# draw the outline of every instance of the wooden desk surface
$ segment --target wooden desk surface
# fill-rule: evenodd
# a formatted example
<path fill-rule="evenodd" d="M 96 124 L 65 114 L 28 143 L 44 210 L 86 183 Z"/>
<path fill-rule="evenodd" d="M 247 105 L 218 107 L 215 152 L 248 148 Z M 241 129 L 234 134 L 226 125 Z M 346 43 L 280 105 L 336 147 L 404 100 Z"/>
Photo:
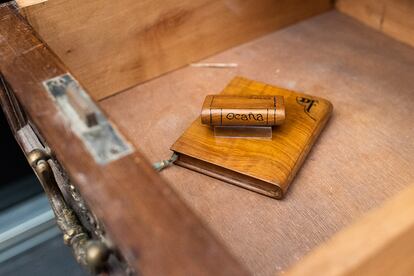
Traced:
<path fill-rule="evenodd" d="M 152 161 L 169 158 L 170 154 L 169 147 L 199 114 L 205 95 L 218 92 L 237 74 L 260 81 L 330 99 L 335 107 L 333 116 L 298 174 L 284 200 L 277 201 L 200 174 L 178 167 L 171 167 L 161 173 L 169 182 L 241 260 L 258 275 L 269 275 L 277 271 L 281 271 L 296 262 L 312 249 L 368 210 L 379 205 L 387 198 L 395 194 L 414 180 L 414 48 L 404 45 L 337 12 L 333 11 L 308 20 L 209 58 L 206 62 L 234 62 L 239 64 L 239 68 L 219 69 L 186 67 L 101 101 L 102 107 L 136 146 Z"/>

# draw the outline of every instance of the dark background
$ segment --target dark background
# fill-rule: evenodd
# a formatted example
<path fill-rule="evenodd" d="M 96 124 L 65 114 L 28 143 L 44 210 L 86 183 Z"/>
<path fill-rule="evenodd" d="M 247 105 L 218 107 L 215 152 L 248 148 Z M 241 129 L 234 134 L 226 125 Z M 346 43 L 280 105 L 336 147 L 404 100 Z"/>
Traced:
<path fill-rule="evenodd" d="M 9 127 L 6 118 L 1 110 L 0 119 L 0 151 L 2 154 L 2 158 L 0 158 L 0 166 L 1 170 L 0 177 L 0 212 L 10 207 L 19 202 L 27 199 L 42 192 L 40 185 L 36 185 L 37 183 L 26 184 L 27 181 L 21 181 L 22 179 L 26 179 L 34 174 L 28 164 L 20 148 L 15 140 Z"/>
<path fill-rule="evenodd" d="M 0 215 L 22 204 L 36 196 L 42 195 L 43 191 L 40 184 L 34 174 L 17 142 L 16 142 L 2 110 L 0 112 L 0 151 L 2 154 L 0 160 Z M 75 276 L 88 274 L 76 262 L 72 254 L 71 249 L 64 245 L 61 234 L 52 238 L 0 264 L 0 275 L 71 275 Z"/>

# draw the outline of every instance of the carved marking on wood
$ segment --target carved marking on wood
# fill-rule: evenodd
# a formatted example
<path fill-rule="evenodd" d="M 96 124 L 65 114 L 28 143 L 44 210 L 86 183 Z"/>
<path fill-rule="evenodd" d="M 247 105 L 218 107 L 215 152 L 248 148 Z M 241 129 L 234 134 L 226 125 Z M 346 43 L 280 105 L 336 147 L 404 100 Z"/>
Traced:
<path fill-rule="evenodd" d="M 311 112 L 312 107 L 316 106 L 318 104 L 318 100 L 316 100 L 304 97 L 297 97 L 296 99 L 297 103 L 304 106 L 304 111 L 309 117 L 315 121 L 316 119 L 312 116 L 310 112 Z"/>

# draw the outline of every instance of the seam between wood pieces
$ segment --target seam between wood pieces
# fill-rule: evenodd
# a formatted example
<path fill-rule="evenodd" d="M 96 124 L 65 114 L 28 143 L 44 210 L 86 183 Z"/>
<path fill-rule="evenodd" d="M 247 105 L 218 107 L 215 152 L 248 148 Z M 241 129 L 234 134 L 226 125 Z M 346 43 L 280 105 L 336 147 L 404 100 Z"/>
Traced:
<path fill-rule="evenodd" d="M 414 249 L 414 184 L 413 184 L 389 200 L 383 205 L 375 209 L 359 220 L 337 234 L 330 240 L 312 252 L 296 265 L 285 275 L 289 276 L 308 275 L 393 275 L 409 275 L 414 273 L 414 257 L 412 253 Z"/>

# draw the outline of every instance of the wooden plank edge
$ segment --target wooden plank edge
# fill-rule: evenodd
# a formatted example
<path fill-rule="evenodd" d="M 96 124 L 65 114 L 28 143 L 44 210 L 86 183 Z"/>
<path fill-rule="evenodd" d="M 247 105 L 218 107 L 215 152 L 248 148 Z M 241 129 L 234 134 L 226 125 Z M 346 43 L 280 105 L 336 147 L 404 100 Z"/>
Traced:
<path fill-rule="evenodd" d="M 357 222 L 335 235 L 332 239 L 316 249 L 307 256 L 284 275 L 290 276 L 309 275 L 376 275 L 414 275 L 414 186 L 410 186 L 385 203 L 384 205 L 372 211 Z"/>
<path fill-rule="evenodd" d="M 19 8 L 23 8 L 35 5 L 49 1 L 47 0 L 15 0 Z"/>

